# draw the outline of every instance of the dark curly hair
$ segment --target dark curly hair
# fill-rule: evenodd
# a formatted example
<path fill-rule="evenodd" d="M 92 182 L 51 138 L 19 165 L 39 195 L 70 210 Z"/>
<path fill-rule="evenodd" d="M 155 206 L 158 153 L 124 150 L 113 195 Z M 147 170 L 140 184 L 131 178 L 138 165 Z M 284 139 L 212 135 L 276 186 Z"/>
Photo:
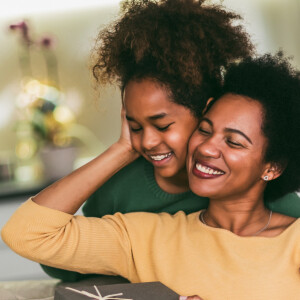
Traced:
<path fill-rule="evenodd" d="M 290 192 L 299 191 L 300 185 L 300 171 L 299 173 L 300 162 L 300 73 L 291 66 L 289 59 L 284 57 L 283 52 L 279 51 L 276 55 L 266 54 L 257 58 L 248 58 L 237 64 L 233 64 L 228 67 L 224 80 L 223 95 L 229 93 L 245 96 L 260 102 L 264 109 L 262 130 L 268 141 L 264 161 L 275 163 L 284 172 L 276 179 L 268 182 L 265 192 L 265 200 L 274 200 Z"/>
<path fill-rule="evenodd" d="M 204 5 L 205 0 L 128 0 L 123 2 L 120 18 L 101 31 L 97 37 L 95 46 L 92 52 L 93 75 L 99 83 L 117 83 L 123 92 L 126 85 L 130 80 L 138 80 L 147 78 L 152 79 L 164 85 L 169 90 L 172 101 L 187 107 L 197 114 L 201 112 L 208 98 L 215 94 L 220 88 L 222 78 L 221 74 L 222 68 L 226 68 L 229 62 L 248 56 L 253 52 L 253 47 L 247 34 L 240 25 L 232 25 L 241 19 L 240 15 L 227 11 L 220 5 Z"/>

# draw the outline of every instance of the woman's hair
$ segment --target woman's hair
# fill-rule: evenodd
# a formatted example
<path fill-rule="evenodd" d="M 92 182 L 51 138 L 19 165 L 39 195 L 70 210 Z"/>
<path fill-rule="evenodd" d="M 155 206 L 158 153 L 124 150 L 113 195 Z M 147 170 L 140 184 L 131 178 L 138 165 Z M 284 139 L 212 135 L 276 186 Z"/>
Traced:
<path fill-rule="evenodd" d="M 227 67 L 229 62 L 248 56 L 252 53 L 253 47 L 248 36 L 241 26 L 236 24 L 241 18 L 238 14 L 226 11 L 221 5 L 204 5 L 205 0 L 128 0 L 123 1 L 120 18 L 111 24 L 99 33 L 92 53 L 93 75 L 99 83 L 117 83 L 123 92 L 127 83 L 131 80 L 151 79 L 167 88 L 170 94 L 170 99 L 176 103 L 186 106 L 196 114 L 200 114 L 208 98 L 218 92 L 222 81 L 222 69 Z"/>
<path fill-rule="evenodd" d="M 284 58 L 283 54 L 280 50 L 276 55 L 266 54 L 258 58 L 248 58 L 237 64 L 233 64 L 228 67 L 224 80 L 223 95 L 229 93 L 246 96 L 259 102 L 263 107 L 263 119 L 262 130 L 264 134 L 268 139 L 268 143 L 264 158 L 265 162 L 272 162 L 284 172 L 276 179 L 268 182 L 265 192 L 265 200 L 272 200 L 291 192 L 299 190 L 300 186 L 300 174 L 299 170 L 300 164 L 300 73 L 292 67 L 287 58 Z"/>

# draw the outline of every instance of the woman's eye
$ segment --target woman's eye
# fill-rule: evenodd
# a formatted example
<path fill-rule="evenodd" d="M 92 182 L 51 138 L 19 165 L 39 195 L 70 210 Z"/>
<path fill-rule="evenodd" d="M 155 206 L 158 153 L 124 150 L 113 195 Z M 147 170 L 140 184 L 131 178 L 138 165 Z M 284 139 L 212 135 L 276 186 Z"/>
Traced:
<path fill-rule="evenodd" d="M 229 140 L 231 139 L 227 140 L 227 143 L 232 147 L 236 148 L 243 147 L 243 145 L 233 140 Z"/>

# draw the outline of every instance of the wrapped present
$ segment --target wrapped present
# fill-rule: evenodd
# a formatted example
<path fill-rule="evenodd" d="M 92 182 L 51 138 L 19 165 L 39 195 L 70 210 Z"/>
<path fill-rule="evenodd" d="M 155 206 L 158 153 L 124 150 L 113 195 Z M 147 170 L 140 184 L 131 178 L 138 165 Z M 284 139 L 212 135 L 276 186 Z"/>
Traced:
<path fill-rule="evenodd" d="M 69 286 L 66 284 L 63 286 L 58 286 L 55 291 L 55 295 L 54 300 L 123 300 L 179 300 L 179 295 L 161 283 L 159 282 L 148 282 L 146 283 L 126 283 L 106 285 L 83 285 Z"/>

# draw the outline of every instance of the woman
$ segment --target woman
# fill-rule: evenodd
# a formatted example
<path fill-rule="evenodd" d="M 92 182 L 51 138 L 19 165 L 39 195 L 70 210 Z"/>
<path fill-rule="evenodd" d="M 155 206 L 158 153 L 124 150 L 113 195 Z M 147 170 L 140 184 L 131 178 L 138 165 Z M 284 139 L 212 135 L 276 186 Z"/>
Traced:
<path fill-rule="evenodd" d="M 264 198 L 269 201 L 292 190 L 299 190 L 300 180 L 298 169 L 300 165 L 299 112 L 300 100 L 300 84 L 299 73 L 294 72 L 291 77 L 288 76 L 289 66 L 280 53 L 274 58 L 267 55 L 255 61 L 249 59 L 240 65 L 229 68 L 225 78 L 224 95 L 209 109 L 200 122 L 199 127 L 190 139 L 188 168 L 190 188 L 196 193 L 210 198 L 208 208 L 200 213 L 199 219 L 205 226 L 211 240 L 206 239 L 211 254 L 218 263 L 212 263 L 211 276 L 223 278 L 225 264 L 231 261 L 227 276 L 234 276 L 228 281 L 223 281 L 220 285 L 228 285 L 232 278 L 236 283 L 233 291 L 226 294 L 229 299 L 240 292 L 240 299 L 247 299 L 242 293 L 247 293 L 249 299 L 270 299 L 298 299 L 300 294 L 300 276 L 299 272 L 300 262 L 300 223 L 297 219 L 273 212 L 265 207 Z M 225 245 L 232 247 L 230 260 L 226 257 L 228 248 L 221 249 L 212 244 L 223 240 Z M 247 281 L 239 279 L 247 273 Z M 202 298 L 194 296 L 187 299 L 196 300 Z"/>
<path fill-rule="evenodd" d="M 300 220 L 270 211 L 264 206 L 264 198 L 272 200 L 275 194 L 279 196 L 299 189 L 300 183 L 298 170 L 300 158 L 299 120 L 300 106 L 300 77 L 279 54 L 275 57 L 266 55 L 258 59 L 248 59 L 237 65 L 233 65 L 225 76 L 224 92 L 215 102 L 211 102 L 197 130 L 190 140 L 188 160 L 188 172 L 191 189 L 196 193 L 210 198 L 209 209 L 187 215 L 181 211 L 174 215 L 146 213 L 117 214 L 100 218 L 89 218 L 72 215 L 95 188 L 99 171 L 104 168 L 114 168 L 107 152 L 104 159 L 98 158 L 49 187 L 23 205 L 12 217 L 2 231 L 3 240 L 17 253 L 35 261 L 84 273 L 90 272 L 122 276 L 134 282 L 160 281 L 181 295 L 197 294 L 204 299 L 230 299 L 234 300 L 267 299 L 298 299 L 300 292 Z M 88 193 L 80 184 L 90 174 L 85 184 L 90 188 Z"/>
<path fill-rule="evenodd" d="M 101 171 L 105 179 L 99 181 L 98 188 L 91 196 L 83 208 L 84 216 L 100 217 L 117 212 L 125 213 L 135 211 L 163 212 L 175 213 L 180 210 L 190 213 L 207 207 L 207 198 L 201 198 L 190 191 L 185 164 L 188 140 L 198 124 L 198 117 L 205 106 L 206 101 L 220 89 L 221 81 L 221 67 L 225 68 L 230 61 L 242 58 L 252 53 L 253 47 L 242 27 L 233 24 L 240 20 L 239 16 L 225 10 L 222 6 L 205 5 L 205 1 L 173 0 L 145 1 L 127 1 L 123 3 L 122 14 L 118 20 L 100 32 L 93 53 L 93 71 L 98 84 L 116 83 L 120 86 L 124 108 L 122 134 L 119 140 L 108 149 L 109 159 L 113 161 L 114 168 L 105 169 Z M 68 281 L 79 280 L 83 276 L 43 266 L 48 275 Z"/>

